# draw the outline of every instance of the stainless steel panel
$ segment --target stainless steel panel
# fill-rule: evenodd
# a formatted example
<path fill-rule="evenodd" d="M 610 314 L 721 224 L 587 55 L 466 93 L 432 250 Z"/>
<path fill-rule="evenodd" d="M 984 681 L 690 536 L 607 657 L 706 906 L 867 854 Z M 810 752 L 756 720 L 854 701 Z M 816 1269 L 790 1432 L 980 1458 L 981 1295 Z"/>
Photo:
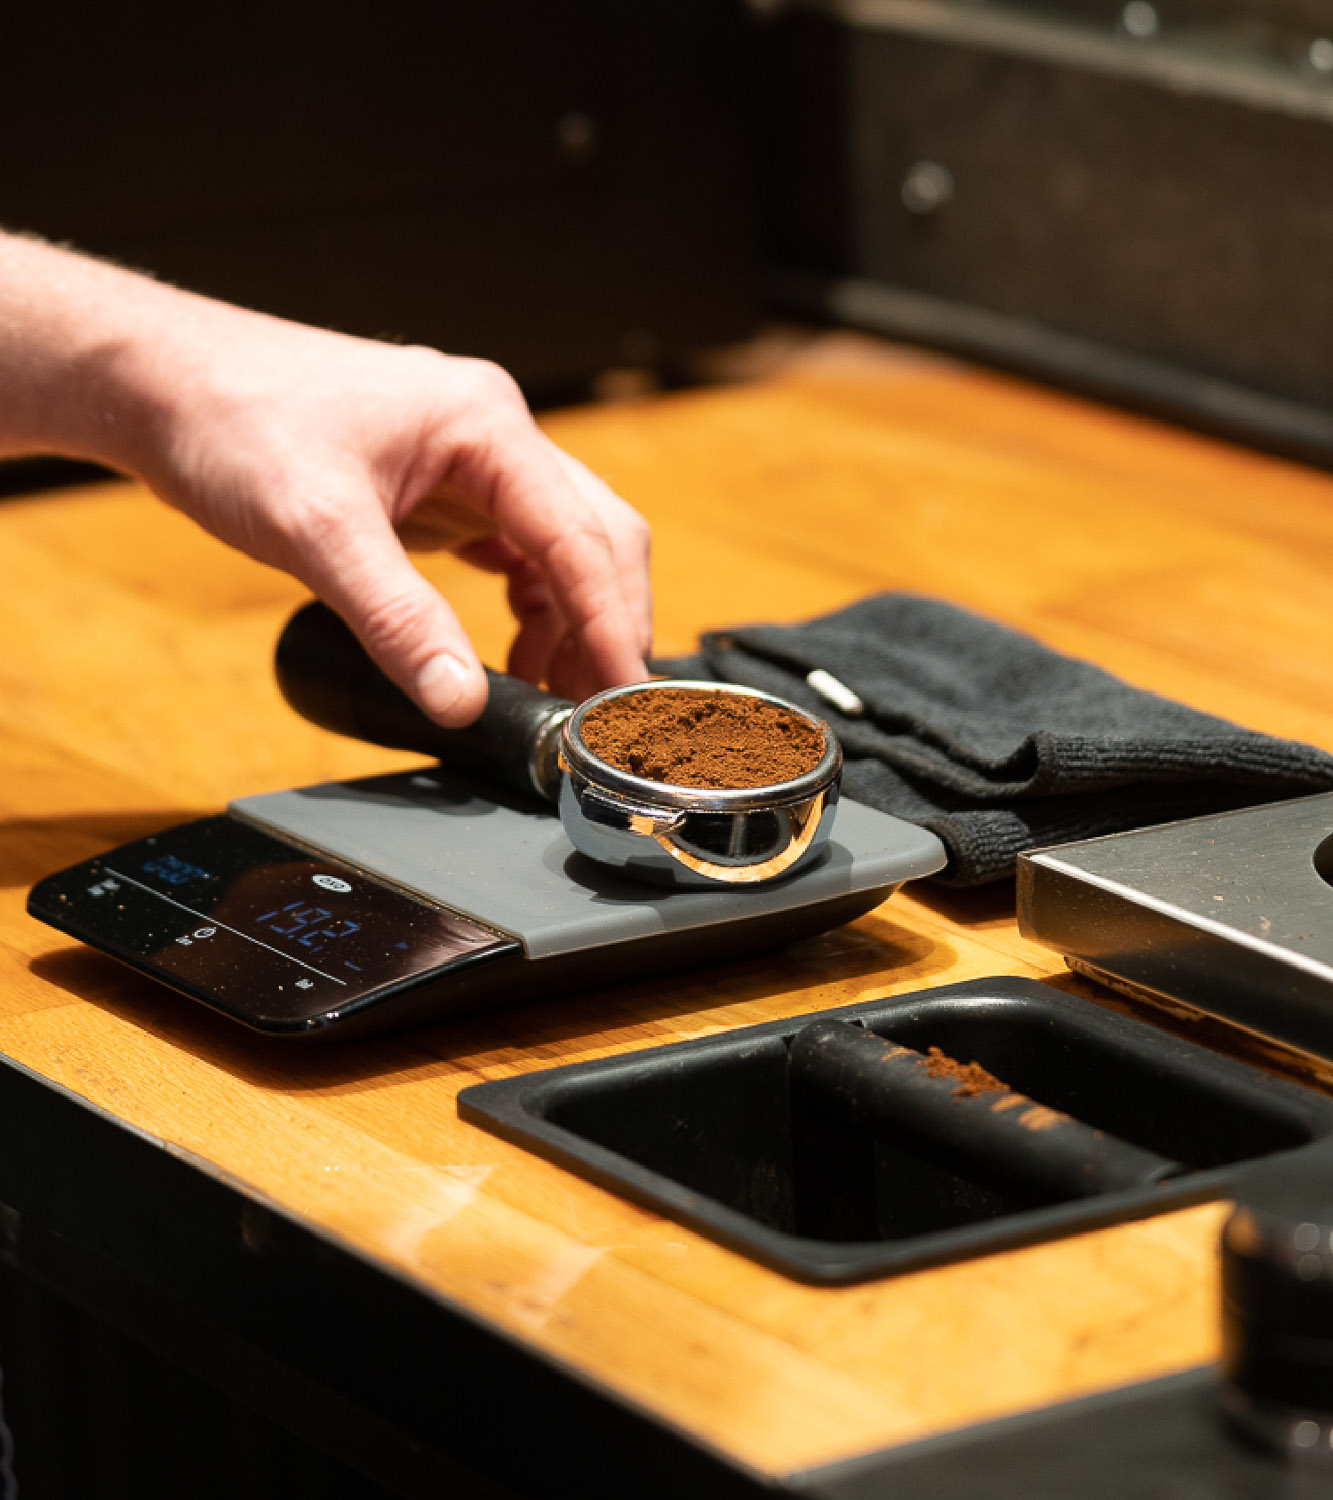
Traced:
<path fill-rule="evenodd" d="M 1019 930 L 1061 951 L 1072 962 L 1320 1057 L 1333 1057 L 1333 886 L 1328 882 L 1331 855 L 1320 851 L 1333 837 L 1333 794 L 1323 794 L 1029 853 L 1019 863 Z"/>

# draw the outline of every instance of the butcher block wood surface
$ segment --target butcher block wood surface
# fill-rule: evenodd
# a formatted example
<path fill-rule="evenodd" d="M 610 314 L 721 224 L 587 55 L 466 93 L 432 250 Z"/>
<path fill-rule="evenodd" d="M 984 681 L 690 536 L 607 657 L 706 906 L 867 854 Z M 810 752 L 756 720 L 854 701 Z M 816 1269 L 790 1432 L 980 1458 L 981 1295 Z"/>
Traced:
<path fill-rule="evenodd" d="M 966 895 L 903 892 L 855 924 L 768 959 L 320 1050 L 256 1039 L 26 917 L 26 889 L 52 870 L 248 794 L 412 765 L 411 757 L 338 739 L 297 719 L 279 698 L 270 667 L 274 639 L 303 592 L 290 580 L 231 553 L 134 485 L 118 482 L 0 501 L 0 1046 L 10 1059 L 198 1163 L 737 1464 L 774 1476 L 1206 1361 L 1215 1355 L 1215 1242 L 1225 1205 L 1214 1204 L 882 1282 L 832 1289 L 801 1285 L 458 1120 L 454 1096 L 469 1083 L 939 984 L 1004 973 L 1040 977 L 1116 1005 L 1016 933 L 1012 886 Z M 1333 477 L 1003 377 L 843 335 L 793 348 L 743 380 L 554 412 L 542 424 L 647 515 L 654 527 L 659 652 L 688 650 L 702 628 L 803 618 L 882 589 L 911 589 L 959 602 L 1195 707 L 1333 750 Z M 420 564 L 454 602 L 487 660 L 502 664 L 508 632 L 500 585 L 443 555 Z"/>

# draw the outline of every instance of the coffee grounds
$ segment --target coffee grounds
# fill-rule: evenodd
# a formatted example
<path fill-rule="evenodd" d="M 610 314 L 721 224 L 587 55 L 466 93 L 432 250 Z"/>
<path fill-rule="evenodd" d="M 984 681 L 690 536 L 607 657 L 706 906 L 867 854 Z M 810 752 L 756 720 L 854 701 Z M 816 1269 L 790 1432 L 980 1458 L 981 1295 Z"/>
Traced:
<path fill-rule="evenodd" d="M 719 790 L 760 787 L 785 782 L 811 771 L 824 755 L 824 736 L 812 723 L 783 707 L 743 695 L 666 687 L 617 697 L 596 706 L 582 720 L 581 737 L 589 752 L 617 770 L 664 784 Z"/>
<path fill-rule="evenodd" d="M 932 1078 L 952 1078 L 958 1085 L 952 1092 L 957 1096 L 970 1097 L 989 1092 L 1009 1092 L 1008 1086 L 996 1078 L 976 1062 L 962 1063 L 948 1056 L 938 1046 L 931 1046 L 925 1055 L 924 1065 Z"/>
<path fill-rule="evenodd" d="M 1060 1112 L 1039 1104 L 1022 1094 L 1015 1092 L 976 1062 L 962 1063 L 950 1057 L 937 1047 L 932 1045 L 917 1065 L 924 1065 L 931 1077 L 956 1080 L 956 1087 L 951 1091 L 955 1097 L 973 1097 L 988 1093 L 998 1093 L 1003 1096 L 990 1105 L 991 1112 L 1002 1113 L 1018 1107 L 1023 1111 L 1017 1118 L 1019 1124 L 1028 1131 L 1039 1132 L 1063 1124 L 1069 1117 Z"/>

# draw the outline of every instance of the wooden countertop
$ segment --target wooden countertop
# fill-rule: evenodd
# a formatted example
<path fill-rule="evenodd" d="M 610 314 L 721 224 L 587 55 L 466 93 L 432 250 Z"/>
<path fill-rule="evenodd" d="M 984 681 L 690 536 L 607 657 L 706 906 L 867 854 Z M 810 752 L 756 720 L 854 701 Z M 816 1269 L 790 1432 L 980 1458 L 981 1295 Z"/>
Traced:
<path fill-rule="evenodd" d="M 16 1062 L 88 1101 L 738 1463 L 775 1476 L 982 1419 L 1204 1362 L 1214 1356 L 1214 1245 L 1223 1207 L 1211 1205 L 876 1284 L 828 1290 L 797 1284 L 457 1120 L 454 1095 L 472 1081 L 997 972 L 1052 978 L 1059 962 L 1016 935 L 1011 889 L 961 896 L 903 893 L 858 923 L 772 959 L 316 1052 L 252 1039 L 24 916 L 26 887 L 54 869 L 246 794 L 408 765 L 410 758 L 332 738 L 297 720 L 279 699 L 269 666 L 274 638 L 302 593 L 291 581 L 228 552 L 132 485 L 113 484 L 0 502 L 0 704 L 0 1047 Z M 832 337 L 748 382 L 556 413 L 543 425 L 644 511 L 655 527 L 660 651 L 687 650 L 703 627 L 802 618 L 885 588 L 935 593 L 995 617 L 1155 690 L 1262 730 L 1333 747 L 1328 641 L 1333 640 L 1333 478 L 1010 380 L 849 337 Z M 422 564 L 452 599 L 489 660 L 502 661 L 507 632 L 500 587 L 445 557 Z"/>

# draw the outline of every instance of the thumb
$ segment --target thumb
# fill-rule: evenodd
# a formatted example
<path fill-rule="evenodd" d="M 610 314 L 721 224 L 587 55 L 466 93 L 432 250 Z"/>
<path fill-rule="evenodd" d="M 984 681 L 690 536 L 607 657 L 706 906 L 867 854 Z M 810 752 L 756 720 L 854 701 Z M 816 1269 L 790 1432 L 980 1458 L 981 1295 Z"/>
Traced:
<path fill-rule="evenodd" d="M 314 554 L 303 559 L 303 581 L 349 625 L 373 660 L 428 716 L 448 728 L 459 728 L 474 721 L 485 705 L 488 690 L 481 664 L 457 616 L 442 595 L 413 567 L 386 517 L 375 508 Z"/>

